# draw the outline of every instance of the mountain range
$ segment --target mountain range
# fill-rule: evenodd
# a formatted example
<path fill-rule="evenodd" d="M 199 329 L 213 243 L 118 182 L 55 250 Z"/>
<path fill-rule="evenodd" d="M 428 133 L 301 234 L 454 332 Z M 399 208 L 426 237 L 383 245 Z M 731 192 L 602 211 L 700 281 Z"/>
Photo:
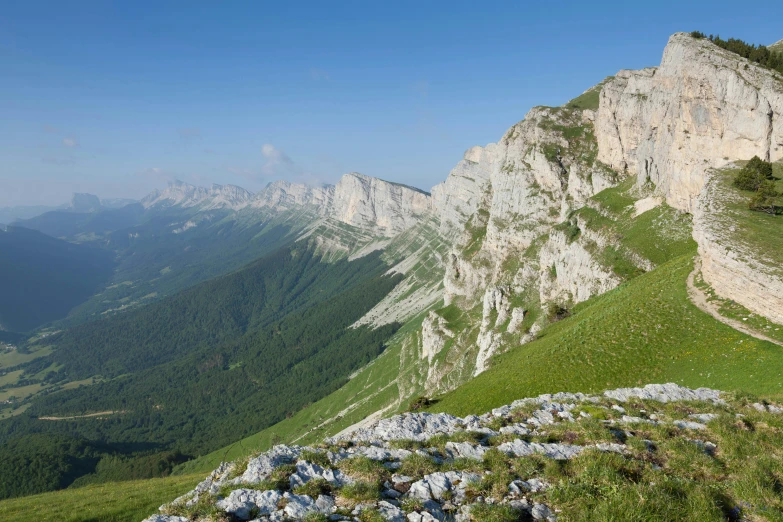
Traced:
<path fill-rule="evenodd" d="M 743 191 L 734 181 L 752 157 L 769 166 L 772 188 L 783 190 L 783 74 L 698 34 L 677 33 L 669 39 L 659 67 L 619 71 L 561 107 L 535 107 L 495 143 L 469 149 L 444 181 L 428 192 L 356 173 L 345 174 L 336 185 L 311 186 L 277 180 L 255 195 L 237 186 L 196 187 L 179 181 L 121 208 L 96 207 L 94 198 L 76 197 L 81 212 L 52 211 L 14 225 L 113 256 L 111 277 L 66 311 L 36 321 L 26 341 L 7 346 L 0 356 L 0 441 L 13 450 L 0 496 L 11 497 L 74 485 L 166 474 L 208 473 L 225 460 L 243 458 L 281 443 L 308 444 L 413 408 L 463 415 L 483 413 L 523 397 L 563 391 L 592 392 L 656 381 L 770 396 L 782 393 L 783 298 L 781 202 L 777 193 L 762 211 L 753 211 L 753 192 Z M 43 463 L 39 480 L 18 479 L 32 455 Z M 21 441 L 34 434 L 37 442 L 26 447 Z M 63 461 L 63 446 L 76 448 Z"/>

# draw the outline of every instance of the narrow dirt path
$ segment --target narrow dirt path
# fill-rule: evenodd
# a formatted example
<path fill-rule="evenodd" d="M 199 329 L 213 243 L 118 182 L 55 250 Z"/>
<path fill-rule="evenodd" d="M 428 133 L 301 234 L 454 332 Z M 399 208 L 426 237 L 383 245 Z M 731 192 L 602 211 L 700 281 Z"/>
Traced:
<path fill-rule="evenodd" d="M 54 421 L 71 420 L 79 419 L 84 418 L 101 417 L 106 416 L 117 414 L 122 414 L 127 413 L 124 411 L 104 411 L 100 412 L 82 415 L 76 416 L 72 416 L 60 417 L 50 416 L 38 417 L 38 420 Z"/>
<path fill-rule="evenodd" d="M 754 330 L 747 327 L 743 322 L 733 319 L 728 318 L 720 314 L 718 306 L 714 303 L 708 301 L 706 294 L 695 285 L 695 276 L 701 269 L 701 259 L 697 256 L 694 263 L 694 269 L 689 275 L 687 281 L 687 288 L 689 297 L 693 304 L 719 321 L 739 331 L 755 338 L 773 343 L 779 346 L 783 346 L 782 342 L 764 335 Z"/>

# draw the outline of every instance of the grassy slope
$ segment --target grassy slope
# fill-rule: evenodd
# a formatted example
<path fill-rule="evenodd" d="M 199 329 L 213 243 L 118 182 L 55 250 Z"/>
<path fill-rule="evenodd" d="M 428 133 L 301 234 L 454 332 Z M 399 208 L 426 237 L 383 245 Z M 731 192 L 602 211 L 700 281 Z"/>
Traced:
<path fill-rule="evenodd" d="M 741 390 L 764 395 L 783 394 L 783 352 L 780 347 L 742 334 L 717 321 L 694 306 L 687 297 L 686 279 L 693 266 L 691 256 L 683 256 L 575 308 L 574 315 L 546 329 L 539 340 L 516 348 L 496 358 L 489 370 L 442 398 L 432 409 L 462 415 L 486 411 L 519 398 L 557 391 L 592 392 L 620 386 L 633 386 L 653 382 L 676 382 L 690 387 L 706 386 L 727 390 Z"/>
<path fill-rule="evenodd" d="M 68 522 L 136 522 L 148 516 L 162 504 L 192 489 L 204 476 L 201 474 L 117 483 L 110 483 L 65 490 L 8 500 L 0 502 L 0 519 L 6 522 L 36 520 L 51 522 L 59 521 Z"/>
<path fill-rule="evenodd" d="M 730 246 L 737 251 L 740 258 L 747 257 L 760 264 L 772 273 L 783 276 L 783 268 L 780 263 L 780 253 L 783 249 L 783 218 L 762 212 L 753 212 L 748 209 L 748 202 L 754 193 L 737 189 L 732 183 L 740 168 L 729 167 L 715 172 L 715 176 L 711 181 L 713 193 L 713 207 L 710 217 L 714 227 L 721 232 L 722 242 Z M 773 166 L 773 175 L 777 178 L 776 189 L 783 193 L 783 162 L 775 162 Z M 778 205 L 783 204 L 783 200 L 778 198 Z"/>

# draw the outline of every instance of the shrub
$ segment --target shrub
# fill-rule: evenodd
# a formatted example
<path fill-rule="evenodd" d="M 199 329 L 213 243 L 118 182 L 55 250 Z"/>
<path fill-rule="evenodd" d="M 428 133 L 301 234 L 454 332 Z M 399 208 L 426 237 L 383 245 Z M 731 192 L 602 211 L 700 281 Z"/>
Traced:
<path fill-rule="evenodd" d="M 408 411 L 417 411 L 425 408 L 435 403 L 430 399 L 423 396 L 419 396 L 412 401 L 409 405 Z"/>
<path fill-rule="evenodd" d="M 566 318 L 570 316 L 571 312 L 566 308 L 560 305 L 552 303 L 548 308 L 548 317 L 550 322 L 556 322 Z"/>
<path fill-rule="evenodd" d="M 772 175 L 772 167 L 771 163 L 761 160 L 758 156 L 754 156 L 736 175 L 733 183 L 738 188 L 745 190 L 754 192 L 758 191 L 765 180 L 770 180 L 774 179 Z"/>
<path fill-rule="evenodd" d="M 769 180 L 763 180 L 756 193 L 749 202 L 749 207 L 751 210 L 765 212 L 773 215 L 777 213 L 777 208 L 775 204 L 777 198 L 780 194 L 776 191 L 774 182 Z"/>

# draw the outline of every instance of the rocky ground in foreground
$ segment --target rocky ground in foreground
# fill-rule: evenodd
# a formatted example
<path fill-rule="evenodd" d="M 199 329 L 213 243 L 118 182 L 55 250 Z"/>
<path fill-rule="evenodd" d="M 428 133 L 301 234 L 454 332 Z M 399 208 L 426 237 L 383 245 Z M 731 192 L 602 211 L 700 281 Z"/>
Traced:
<path fill-rule="evenodd" d="M 151 516 L 144 522 L 181 522 L 193 520 L 337 520 L 415 522 L 433 521 L 600 520 L 783 520 L 783 407 L 704 388 L 693 390 L 673 384 L 655 385 L 613 390 L 597 395 L 562 393 L 519 400 L 485 414 L 459 418 L 446 414 L 414 413 L 401 414 L 324 442 L 317 447 L 277 446 L 265 453 L 243 461 L 223 464 L 189 493 L 160 508 L 161 514 Z"/>

